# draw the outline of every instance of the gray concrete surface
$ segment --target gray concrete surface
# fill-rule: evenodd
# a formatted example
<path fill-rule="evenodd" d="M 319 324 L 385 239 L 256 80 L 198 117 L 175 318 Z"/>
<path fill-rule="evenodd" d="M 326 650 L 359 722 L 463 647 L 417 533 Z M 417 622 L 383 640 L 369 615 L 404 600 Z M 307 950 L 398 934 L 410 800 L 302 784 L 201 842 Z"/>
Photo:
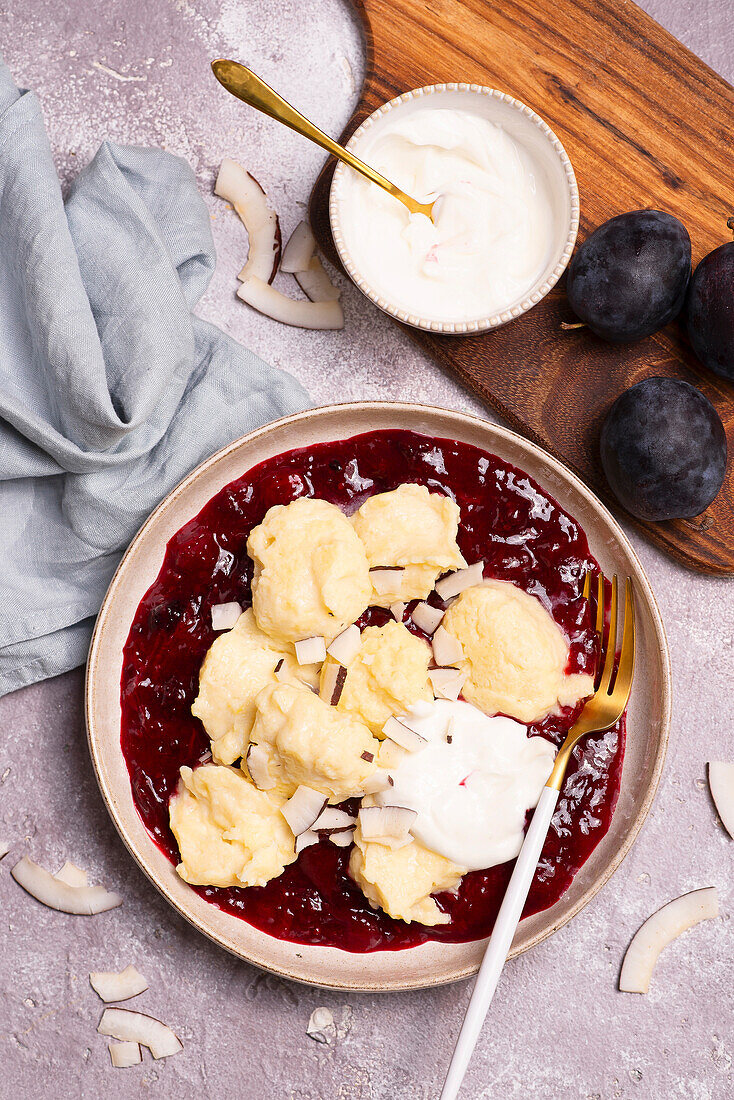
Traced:
<path fill-rule="evenodd" d="M 98 794 L 86 752 L 79 671 L 0 700 L 0 837 L 14 846 L 0 868 L 0 1097 L 235 1098 L 242 1100 L 421 1100 L 435 1098 L 469 994 L 467 984 L 416 994 L 347 996 L 291 985 L 237 962 L 192 930 L 165 905 L 122 849 Z M 720 1100 L 733 1095 L 732 843 L 717 823 L 705 785 L 705 761 L 733 755 L 734 587 L 684 571 L 632 533 L 661 605 L 674 657 L 675 701 L 670 754 L 658 798 L 635 848 L 611 882 L 585 911 L 543 946 L 509 965 L 467 1079 L 466 1100 L 566 1100 Z M 239 156 L 267 186 L 289 232 L 300 217 L 322 158 L 318 151 L 220 94 L 205 67 L 219 53 L 240 55 L 329 131 L 337 133 L 352 109 L 363 68 L 363 48 L 347 0 L 104 0 L 6 0 L 0 7 L 0 44 L 17 79 L 39 90 L 61 175 L 69 179 L 105 136 L 121 142 L 158 143 L 185 156 L 195 168 L 204 194 L 210 193 L 214 167 L 224 154 Z M 345 287 L 346 329 L 338 334 L 310 334 L 269 323 L 235 301 L 232 292 L 246 240 L 232 216 L 210 200 L 220 264 L 201 311 L 259 354 L 302 378 L 317 403 L 350 398 L 411 398 L 476 412 L 484 410 L 350 287 Z M 105 1040 L 94 1032 L 102 1007 L 86 981 L 89 969 L 118 968 L 134 960 L 151 982 L 140 1006 L 174 1025 L 186 1047 L 175 1059 L 112 1071 Z M 651 992 L 643 998 L 616 992 L 617 969 L 630 935 L 652 910 L 683 890 L 713 883 L 721 889 L 723 918 L 695 929 L 667 951 L 657 967 Z M 52 868 L 70 857 L 126 898 L 123 908 L 92 920 L 56 914 L 29 899 L 11 880 L 8 867 L 26 850 Z M 643 6 L 730 80 L 734 75 L 734 31 L 730 0 L 646 0 Z M 309 1014 L 318 1004 L 332 1008 L 339 1027 L 330 1045 L 318 1045 L 305 1035 Z"/>

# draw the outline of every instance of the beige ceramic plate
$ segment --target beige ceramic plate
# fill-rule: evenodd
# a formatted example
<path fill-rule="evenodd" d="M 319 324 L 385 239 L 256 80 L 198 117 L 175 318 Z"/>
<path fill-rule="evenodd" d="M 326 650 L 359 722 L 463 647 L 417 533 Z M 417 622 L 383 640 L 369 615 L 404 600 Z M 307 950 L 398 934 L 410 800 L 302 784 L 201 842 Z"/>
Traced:
<path fill-rule="evenodd" d="M 632 547 L 611 515 L 589 490 L 559 462 L 522 437 L 477 418 L 425 406 L 391 403 L 355 403 L 314 410 L 288 417 L 256 431 L 220 451 L 189 475 L 149 518 L 129 548 L 109 588 L 96 625 L 87 671 L 86 708 L 90 749 L 101 791 L 123 840 L 145 873 L 174 907 L 196 927 L 232 953 L 286 977 L 334 988 L 374 991 L 427 987 L 470 976 L 479 966 L 485 941 L 462 944 L 427 943 L 408 950 L 353 954 L 333 948 L 305 946 L 277 940 L 200 898 L 177 875 L 173 866 L 151 840 L 133 804 L 128 774 L 120 746 L 120 687 L 122 652 L 139 601 L 159 573 L 168 539 L 218 491 L 262 461 L 287 450 L 379 429 L 404 428 L 434 436 L 452 438 L 481 447 L 522 468 L 546 488 L 585 529 L 592 551 L 606 573 L 632 576 L 637 592 L 638 658 L 628 718 L 628 738 L 619 800 L 610 829 L 564 895 L 553 907 L 521 922 L 510 954 L 515 955 L 542 941 L 583 908 L 617 868 L 633 842 L 650 807 L 663 765 L 668 733 L 670 706 L 670 661 L 662 623 L 650 586 Z"/>

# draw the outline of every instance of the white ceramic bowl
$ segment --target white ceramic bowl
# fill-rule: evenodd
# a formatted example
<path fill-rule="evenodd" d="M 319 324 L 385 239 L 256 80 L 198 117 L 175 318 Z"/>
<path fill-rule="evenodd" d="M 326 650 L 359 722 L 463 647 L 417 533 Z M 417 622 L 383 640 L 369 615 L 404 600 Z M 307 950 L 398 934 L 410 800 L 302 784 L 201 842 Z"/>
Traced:
<path fill-rule="evenodd" d="M 414 327 L 441 334 L 462 334 L 483 332 L 500 326 L 521 315 L 541 300 L 557 282 L 569 261 L 575 244 L 579 221 L 579 200 L 577 183 L 571 162 L 562 144 L 543 119 L 523 103 L 503 92 L 476 84 L 453 83 L 432 85 L 407 92 L 381 106 L 362 123 L 348 143 L 347 148 L 360 156 L 360 147 L 367 135 L 376 136 L 385 124 L 388 114 L 393 120 L 397 112 L 402 117 L 427 107 L 460 109 L 472 112 L 502 127 L 509 136 L 526 149 L 545 176 L 553 213 L 552 251 L 543 272 L 521 297 L 499 312 L 463 321 L 449 321 L 436 317 L 416 315 L 387 299 L 362 273 L 349 246 L 347 220 L 343 217 L 346 180 L 351 170 L 341 163 L 337 165 L 331 186 L 329 210 L 332 233 L 342 264 L 358 288 L 381 309 L 397 319 Z"/>
<path fill-rule="evenodd" d="M 122 651 L 140 600 L 158 575 L 169 539 L 222 488 L 263 461 L 285 451 L 375 430 L 402 428 L 437 437 L 456 439 L 485 449 L 520 467 L 536 480 L 585 528 L 591 549 L 606 574 L 633 577 L 637 599 L 637 661 L 628 714 L 627 742 L 619 797 L 610 828 L 561 898 L 549 909 L 522 920 L 514 939 L 510 957 L 539 943 L 575 915 L 607 881 L 632 844 L 651 805 L 664 760 L 670 716 L 670 667 L 662 622 L 648 582 L 631 545 L 615 520 L 585 485 L 563 465 L 529 441 L 478 418 L 422 405 L 380 402 L 363 402 L 306 411 L 265 426 L 224 448 L 191 473 L 153 512 L 127 550 L 107 592 L 95 629 L 87 668 L 86 713 L 90 750 L 102 795 L 122 838 L 144 872 L 179 913 L 210 938 L 234 954 L 285 977 L 329 987 L 365 991 L 382 991 L 427 987 L 470 976 L 478 968 L 486 941 L 451 943 L 430 941 L 412 949 L 355 954 L 332 947 L 310 946 L 279 940 L 207 902 L 184 882 L 145 829 L 132 798 L 130 779 L 120 745 Z"/>

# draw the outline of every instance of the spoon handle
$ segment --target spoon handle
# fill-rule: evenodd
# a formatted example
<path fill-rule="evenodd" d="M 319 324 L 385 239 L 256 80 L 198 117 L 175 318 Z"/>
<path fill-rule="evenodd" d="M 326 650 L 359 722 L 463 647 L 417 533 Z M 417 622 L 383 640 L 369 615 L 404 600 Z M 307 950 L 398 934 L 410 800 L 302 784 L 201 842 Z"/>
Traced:
<path fill-rule="evenodd" d="M 233 95 L 312 141 L 374 183 L 386 190 L 415 213 L 424 213 L 430 217 L 430 204 L 420 204 L 318 128 L 245 66 L 231 60 L 220 59 L 212 62 L 213 73 L 222 85 Z"/>

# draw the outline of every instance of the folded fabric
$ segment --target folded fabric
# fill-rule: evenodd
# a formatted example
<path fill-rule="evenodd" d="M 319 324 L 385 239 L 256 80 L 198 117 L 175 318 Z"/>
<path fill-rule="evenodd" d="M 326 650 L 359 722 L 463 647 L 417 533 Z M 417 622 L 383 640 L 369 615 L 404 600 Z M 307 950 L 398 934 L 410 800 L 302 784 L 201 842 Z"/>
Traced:
<path fill-rule="evenodd" d="M 0 694 L 84 663 L 94 618 L 121 553 L 152 508 L 195 464 L 227 442 L 276 417 L 308 406 L 307 394 L 291 376 L 272 368 L 216 328 L 191 314 L 214 273 L 215 255 L 208 214 L 188 164 L 161 150 L 104 144 L 76 180 L 64 206 L 37 98 L 18 89 L 0 62 L 0 590 Z"/>

